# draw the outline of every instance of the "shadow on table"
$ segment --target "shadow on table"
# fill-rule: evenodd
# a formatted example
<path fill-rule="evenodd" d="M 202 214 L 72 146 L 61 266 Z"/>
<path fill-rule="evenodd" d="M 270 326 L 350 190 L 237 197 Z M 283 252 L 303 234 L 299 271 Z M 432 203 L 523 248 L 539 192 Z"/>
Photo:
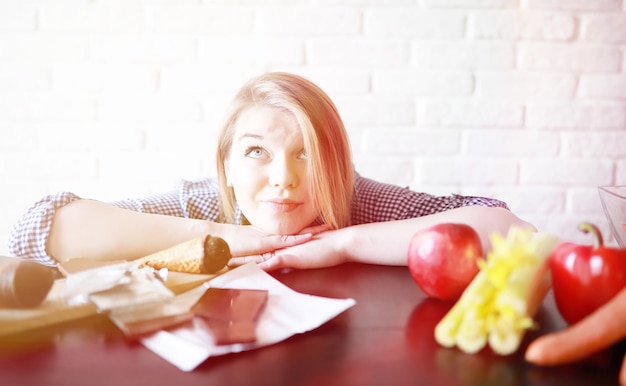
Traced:
<path fill-rule="evenodd" d="M 487 348 L 475 354 L 466 354 L 456 348 L 445 348 L 435 341 L 433 332 L 436 325 L 451 307 L 453 303 L 426 298 L 416 306 L 407 323 L 406 336 L 411 355 L 415 355 L 415 363 L 422 368 L 421 373 L 434 383 L 442 385 L 482 386 L 561 385 L 612 385 L 617 383 L 619 369 L 624 352 L 623 343 L 575 364 L 551 367 L 540 367 L 527 363 L 524 359 L 524 353 L 529 343 L 540 335 L 562 328 L 562 324 L 555 317 L 555 311 L 550 305 L 541 308 L 535 318 L 540 328 L 527 332 L 519 349 L 513 354 L 506 356 L 499 355 Z"/>

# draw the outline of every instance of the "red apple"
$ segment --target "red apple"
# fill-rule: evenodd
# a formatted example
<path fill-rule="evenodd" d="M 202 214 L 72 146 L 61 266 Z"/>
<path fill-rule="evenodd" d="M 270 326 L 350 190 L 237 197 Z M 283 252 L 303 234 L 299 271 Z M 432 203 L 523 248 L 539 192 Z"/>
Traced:
<path fill-rule="evenodd" d="M 449 223 L 443 223 L 417 231 L 411 238 L 407 253 L 407 264 L 412 277 L 425 294 L 431 297 L 446 300 L 457 300 L 464 290 L 478 272 L 478 261 L 483 255 L 481 240 L 476 232 L 472 227 L 465 224 Z"/>

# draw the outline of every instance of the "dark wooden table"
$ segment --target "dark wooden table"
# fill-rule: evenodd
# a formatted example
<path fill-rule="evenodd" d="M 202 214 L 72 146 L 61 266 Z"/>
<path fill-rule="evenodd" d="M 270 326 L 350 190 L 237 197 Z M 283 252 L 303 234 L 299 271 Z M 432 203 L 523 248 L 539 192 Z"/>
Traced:
<path fill-rule="evenodd" d="M 523 360 L 523 352 L 529 341 L 541 334 L 563 328 L 564 324 L 556 310 L 550 293 L 536 317 L 541 329 L 527 333 L 520 351 L 504 358 L 487 350 L 471 355 L 438 346 L 433 337 L 434 326 L 452 304 L 426 298 L 413 281 L 406 268 L 348 264 L 326 269 L 273 273 L 276 278 L 296 291 L 328 297 L 352 297 L 358 302 L 355 306 L 314 331 L 294 336 L 286 341 L 260 349 L 209 359 L 193 371 L 186 374 L 137 343 L 126 339 L 104 316 L 96 316 L 4 338 L 0 343 L 0 382 L 4 385 L 149 385 L 397 385 L 617 385 L 617 376 L 624 351 L 621 343 L 577 365 L 543 368 L 530 365 Z"/>

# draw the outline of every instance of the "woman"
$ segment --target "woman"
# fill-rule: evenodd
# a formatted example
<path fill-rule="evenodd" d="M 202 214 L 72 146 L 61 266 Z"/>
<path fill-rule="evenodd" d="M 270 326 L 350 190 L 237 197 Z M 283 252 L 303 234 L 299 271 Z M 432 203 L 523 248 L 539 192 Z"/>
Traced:
<path fill-rule="evenodd" d="M 17 256 L 49 265 L 79 257 L 98 259 L 134 259 L 208 233 L 225 239 L 231 247 L 232 266 L 254 260 L 266 271 L 282 267 L 306 268 L 330 266 L 347 261 L 394 265 L 406 265 L 406 252 L 410 238 L 418 229 L 444 222 L 465 222 L 477 230 L 486 249 L 491 232 L 506 233 L 511 225 L 530 226 L 508 210 L 502 201 L 477 197 L 452 196 L 439 197 L 365 179 L 354 172 L 347 135 L 341 119 L 332 101 L 320 88 L 302 77 L 285 73 L 267 73 L 247 82 L 236 96 L 219 135 L 217 156 L 218 180 L 183 181 L 176 191 L 142 199 L 126 200 L 109 204 L 80 198 L 67 192 L 45 197 L 33 206 L 14 227 L 10 242 L 11 251 Z"/>

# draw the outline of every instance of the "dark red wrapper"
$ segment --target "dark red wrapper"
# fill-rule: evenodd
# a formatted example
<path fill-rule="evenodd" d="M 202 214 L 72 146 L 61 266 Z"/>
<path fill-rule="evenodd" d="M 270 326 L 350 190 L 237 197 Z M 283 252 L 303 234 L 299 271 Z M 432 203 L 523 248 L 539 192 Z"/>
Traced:
<path fill-rule="evenodd" d="M 216 344 L 221 345 L 241 343 L 254 343 L 256 339 L 256 324 L 268 300 L 268 291 L 264 290 L 229 289 L 209 288 L 196 303 L 192 306 L 191 311 L 196 317 L 196 325 L 208 330 L 215 340 Z"/>

